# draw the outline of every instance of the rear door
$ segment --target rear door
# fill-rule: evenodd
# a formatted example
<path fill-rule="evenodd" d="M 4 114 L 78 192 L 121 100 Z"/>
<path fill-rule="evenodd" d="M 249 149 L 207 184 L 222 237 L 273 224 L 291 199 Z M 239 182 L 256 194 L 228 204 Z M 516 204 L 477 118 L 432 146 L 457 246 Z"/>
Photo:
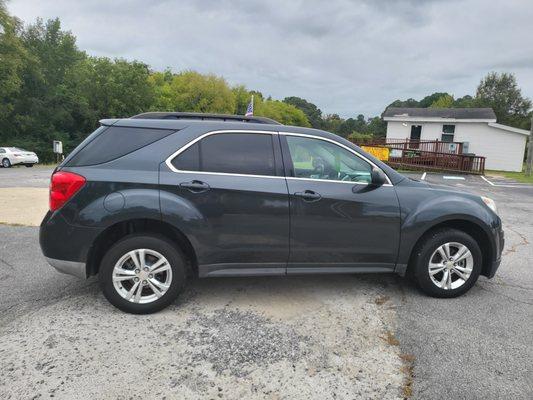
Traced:
<path fill-rule="evenodd" d="M 385 272 L 394 270 L 398 250 L 400 234 L 400 220 L 399 205 L 394 188 L 390 183 L 380 186 L 372 185 L 370 176 L 373 165 L 354 151 L 331 140 L 306 135 L 280 133 L 290 199 L 291 216 L 290 255 L 287 273 L 327 272 Z"/>
<path fill-rule="evenodd" d="M 188 236 L 197 252 L 200 276 L 255 275 L 285 274 L 289 250 L 289 202 L 286 182 L 284 177 L 280 146 L 277 132 L 261 131 L 220 131 L 207 133 L 180 149 L 161 166 L 160 178 L 161 192 L 161 206 L 163 218 L 177 226 Z"/>

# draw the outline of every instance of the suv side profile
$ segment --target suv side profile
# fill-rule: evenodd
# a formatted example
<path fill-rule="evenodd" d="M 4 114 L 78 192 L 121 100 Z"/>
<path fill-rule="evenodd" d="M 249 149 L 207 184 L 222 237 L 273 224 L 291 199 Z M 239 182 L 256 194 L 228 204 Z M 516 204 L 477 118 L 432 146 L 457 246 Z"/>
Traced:
<path fill-rule="evenodd" d="M 49 263 L 60 271 L 83 278 L 98 275 L 104 295 L 115 307 L 130 313 L 151 313 L 162 309 L 174 301 L 187 279 L 195 277 L 248 276 L 374 272 L 408 274 L 426 294 L 437 297 L 456 297 L 468 291 L 481 274 L 492 279 L 499 265 L 504 241 L 501 221 L 491 199 L 434 186 L 405 177 L 343 138 L 321 130 L 282 125 L 266 118 L 222 115 L 175 113 L 147 113 L 126 119 L 102 120 L 100 127 L 83 141 L 56 169 L 51 177 L 50 208 L 40 227 L 40 246 Z"/>

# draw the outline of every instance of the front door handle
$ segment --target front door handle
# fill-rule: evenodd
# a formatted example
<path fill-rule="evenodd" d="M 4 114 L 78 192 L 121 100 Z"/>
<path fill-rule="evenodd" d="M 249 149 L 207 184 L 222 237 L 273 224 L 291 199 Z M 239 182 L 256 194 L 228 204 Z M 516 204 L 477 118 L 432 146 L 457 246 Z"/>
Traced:
<path fill-rule="evenodd" d="M 318 193 L 311 190 L 306 190 L 303 192 L 298 192 L 294 193 L 294 195 L 303 199 L 304 201 L 311 202 L 317 201 L 321 199 L 321 195 Z"/>
<path fill-rule="evenodd" d="M 188 190 L 193 193 L 201 193 L 209 190 L 210 186 L 206 183 L 198 180 L 192 180 L 194 181 L 180 183 L 180 187 Z"/>

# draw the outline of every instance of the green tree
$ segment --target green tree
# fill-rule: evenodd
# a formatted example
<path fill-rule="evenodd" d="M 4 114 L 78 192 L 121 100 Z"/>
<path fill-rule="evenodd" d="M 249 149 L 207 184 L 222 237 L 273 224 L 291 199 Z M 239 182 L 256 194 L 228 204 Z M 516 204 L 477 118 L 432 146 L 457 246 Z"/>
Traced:
<path fill-rule="evenodd" d="M 431 103 L 430 107 L 433 108 L 449 108 L 453 107 L 454 103 L 454 97 L 448 94 L 445 94 L 440 97 Z"/>
<path fill-rule="evenodd" d="M 238 115 L 243 115 L 246 113 L 247 107 L 251 99 L 251 94 L 244 85 L 236 85 L 231 89 L 235 99 L 235 109 L 234 113 Z"/>
<path fill-rule="evenodd" d="M 278 100 L 273 100 L 257 101 L 257 99 L 254 95 L 254 115 L 271 118 L 283 124 L 287 125 L 302 126 L 309 127 L 310 124 L 304 112 L 296 107 Z"/>
<path fill-rule="evenodd" d="M 119 59 L 113 60 L 103 57 L 90 57 L 80 60 L 65 78 L 65 85 L 79 100 L 74 107 L 78 121 L 71 130 L 77 132 L 79 137 L 94 129 L 99 119 L 127 117 L 149 110 L 154 101 L 154 86 L 149 82 L 150 72 L 147 65 L 135 61 L 131 62 Z"/>
<path fill-rule="evenodd" d="M 362 133 L 353 131 L 347 138 L 350 140 L 356 143 L 364 143 L 372 140 L 373 136 L 372 135 L 368 133 Z"/>
<path fill-rule="evenodd" d="M 330 132 L 337 133 L 338 133 L 340 127 L 344 120 L 337 114 L 326 114 L 323 118 L 323 129 Z"/>
<path fill-rule="evenodd" d="M 370 118 L 368 121 L 367 128 L 367 132 L 377 138 L 378 137 L 385 137 L 386 135 L 387 126 L 387 122 L 382 119 L 381 117 L 375 116 L 377 117 Z"/>
<path fill-rule="evenodd" d="M 191 71 L 187 71 L 173 75 L 171 79 L 160 74 L 156 74 L 150 81 L 154 86 L 154 90 L 157 95 L 152 108 L 162 111 L 173 111 L 215 113 L 226 113 L 231 114 L 235 112 L 236 106 L 235 96 L 231 89 L 223 78 L 212 75 L 203 75 L 197 72 Z"/>
<path fill-rule="evenodd" d="M 424 108 L 432 107 L 434 103 L 443 98 L 443 97 L 447 99 L 452 96 L 449 94 L 445 92 L 436 92 L 423 98 L 419 103 L 419 107 Z"/>
<path fill-rule="evenodd" d="M 410 108 L 416 107 L 420 107 L 420 102 L 412 98 L 410 98 L 404 101 L 402 100 L 396 100 L 388 105 L 388 107 L 412 107 Z"/>
<path fill-rule="evenodd" d="M 13 130 L 8 119 L 14 108 L 14 104 L 23 84 L 22 74 L 24 69 L 24 65 L 28 60 L 29 56 L 20 39 L 17 34 L 20 29 L 20 25 L 19 21 L 9 15 L 3 1 L 0 1 L 0 105 L 0 137 L 4 134 Z"/>
<path fill-rule="evenodd" d="M 313 128 L 320 129 L 322 128 L 323 123 L 321 110 L 314 104 L 309 102 L 302 98 L 293 96 L 291 97 L 286 97 L 283 102 L 291 105 L 299 109 L 304 112 L 309 122 Z"/>
<path fill-rule="evenodd" d="M 473 97 L 469 95 L 465 95 L 465 96 L 459 98 L 454 101 L 453 107 L 460 108 L 476 107 L 475 102 Z"/>
<path fill-rule="evenodd" d="M 76 111 L 77 105 L 82 99 L 77 98 L 66 84 L 65 79 L 79 61 L 87 56 L 77 48 L 74 37 L 70 32 L 62 31 L 59 19 L 49 20 L 45 23 L 39 18 L 36 23 L 21 32 L 20 38 L 24 47 L 31 57 L 26 60 L 22 74 L 22 85 L 13 107 L 13 115 L 10 119 L 13 128 L 11 144 L 25 146 L 29 144 L 40 149 L 40 157 L 46 160 L 52 157 L 51 144 L 52 140 L 59 139 L 68 142 L 72 131 L 72 127 L 76 125 Z"/>
<path fill-rule="evenodd" d="M 492 72 L 482 79 L 477 89 L 475 101 L 478 106 L 487 107 L 491 107 L 494 111 L 497 117 L 498 122 L 518 127 L 523 127 L 528 125 L 528 113 L 532 106 L 531 100 L 523 97 L 515 77 L 513 73 L 500 73 Z"/>

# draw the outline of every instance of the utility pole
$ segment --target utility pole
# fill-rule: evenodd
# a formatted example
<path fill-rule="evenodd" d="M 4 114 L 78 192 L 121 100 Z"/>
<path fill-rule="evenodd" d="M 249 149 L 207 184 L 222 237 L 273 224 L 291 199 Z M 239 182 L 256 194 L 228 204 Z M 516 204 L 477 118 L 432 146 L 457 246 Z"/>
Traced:
<path fill-rule="evenodd" d="M 526 167 L 525 172 L 527 176 L 531 176 L 532 172 L 533 164 L 533 114 L 532 116 L 530 132 L 529 141 L 527 152 L 527 154 Z"/>

